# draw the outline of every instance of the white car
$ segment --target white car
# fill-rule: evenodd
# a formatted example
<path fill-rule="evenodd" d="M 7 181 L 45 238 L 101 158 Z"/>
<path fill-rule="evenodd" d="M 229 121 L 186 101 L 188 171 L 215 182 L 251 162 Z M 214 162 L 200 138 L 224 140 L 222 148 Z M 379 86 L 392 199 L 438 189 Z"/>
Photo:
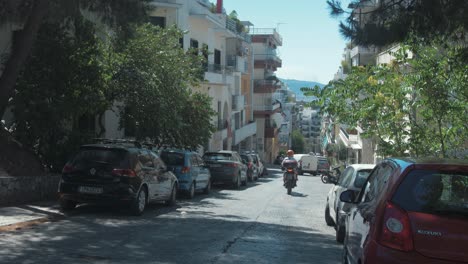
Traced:
<path fill-rule="evenodd" d="M 346 233 L 345 230 L 345 224 L 344 219 L 352 204 L 340 202 L 340 197 L 341 193 L 347 190 L 352 190 L 356 192 L 360 191 L 368 176 L 375 166 L 374 164 L 354 164 L 349 166 L 344 170 L 339 179 L 331 188 L 328 194 L 325 210 L 325 220 L 328 226 L 335 226 L 336 232 L 336 240 L 342 244 Z"/>

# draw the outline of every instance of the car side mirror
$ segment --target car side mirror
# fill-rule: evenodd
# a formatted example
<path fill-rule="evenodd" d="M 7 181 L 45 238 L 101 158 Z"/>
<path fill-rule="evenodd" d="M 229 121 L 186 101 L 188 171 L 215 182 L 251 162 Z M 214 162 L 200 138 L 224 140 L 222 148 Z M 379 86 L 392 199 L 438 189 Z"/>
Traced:
<path fill-rule="evenodd" d="M 342 192 L 340 196 L 340 201 L 347 203 L 355 203 L 356 193 L 352 190 L 347 190 L 343 192 Z"/>

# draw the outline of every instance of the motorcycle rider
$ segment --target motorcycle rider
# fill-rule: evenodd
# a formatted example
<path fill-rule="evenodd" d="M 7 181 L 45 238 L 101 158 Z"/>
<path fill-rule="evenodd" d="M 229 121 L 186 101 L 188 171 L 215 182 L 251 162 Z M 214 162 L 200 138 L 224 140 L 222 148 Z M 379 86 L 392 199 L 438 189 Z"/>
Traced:
<path fill-rule="evenodd" d="M 288 150 L 287 153 L 287 157 L 282 160 L 281 167 L 283 171 L 285 167 L 284 164 L 287 163 L 296 163 L 296 165 L 294 169 L 294 186 L 297 186 L 296 183 L 298 179 L 297 168 L 297 160 L 293 157 L 294 153 L 294 151 L 292 150 Z M 283 175 L 283 181 L 285 185 L 286 183 L 286 178 L 284 173 Z"/>

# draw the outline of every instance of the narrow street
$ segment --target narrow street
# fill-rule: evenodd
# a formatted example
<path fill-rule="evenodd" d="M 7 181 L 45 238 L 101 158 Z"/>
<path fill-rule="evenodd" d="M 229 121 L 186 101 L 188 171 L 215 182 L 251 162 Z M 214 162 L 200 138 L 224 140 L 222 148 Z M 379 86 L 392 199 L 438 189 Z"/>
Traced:
<path fill-rule="evenodd" d="M 280 169 L 270 169 L 269 175 L 237 191 L 217 186 L 210 195 L 199 194 L 192 200 L 180 198 L 176 206 L 150 205 L 142 217 L 129 216 L 123 209 L 92 206 L 81 206 L 71 213 L 63 220 L 43 224 L 24 230 L 0 233 L 0 263 L 206 263 L 339 263 L 342 246 L 335 242 L 334 229 L 326 226 L 323 215 L 326 195 L 331 185 L 324 185 L 319 177 L 301 176 L 297 188 L 293 189 L 293 194 L 289 197 L 282 185 Z"/>

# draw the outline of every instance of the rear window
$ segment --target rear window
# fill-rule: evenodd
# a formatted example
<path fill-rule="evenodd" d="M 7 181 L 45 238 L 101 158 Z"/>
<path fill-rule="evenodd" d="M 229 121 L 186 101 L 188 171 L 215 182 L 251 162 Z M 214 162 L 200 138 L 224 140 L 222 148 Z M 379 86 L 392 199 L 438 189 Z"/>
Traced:
<path fill-rule="evenodd" d="M 171 166 L 184 166 L 184 154 L 182 153 L 173 152 L 163 151 L 160 156 L 166 165 Z"/>
<path fill-rule="evenodd" d="M 329 164 L 327 159 L 320 159 L 319 157 L 318 162 L 318 169 L 324 169 L 328 170 L 329 168 Z"/>
<path fill-rule="evenodd" d="M 367 169 L 363 170 L 359 170 L 356 175 L 355 181 L 354 182 L 354 186 L 357 188 L 362 188 L 372 170 L 370 169 Z"/>
<path fill-rule="evenodd" d="M 442 215 L 447 214 L 454 214 L 468 216 L 468 173 L 458 173 L 438 171 L 422 170 L 416 170 L 411 172 L 407 175 L 395 194 L 392 201 L 405 210 L 410 211 Z"/>
<path fill-rule="evenodd" d="M 71 163 L 74 167 L 79 168 L 83 168 L 97 164 L 113 166 L 114 167 L 129 167 L 129 165 L 125 158 L 127 151 L 118 149 L 81 149 L 78 153 L 73 159 Z"/>
<path fill-rule="evenodd" d="M 229 153 L 206 153 L 203 157 L 204 160 L 215 160 L 213 161 L 220 160 L 234 160 L 231 154 Z"/>

